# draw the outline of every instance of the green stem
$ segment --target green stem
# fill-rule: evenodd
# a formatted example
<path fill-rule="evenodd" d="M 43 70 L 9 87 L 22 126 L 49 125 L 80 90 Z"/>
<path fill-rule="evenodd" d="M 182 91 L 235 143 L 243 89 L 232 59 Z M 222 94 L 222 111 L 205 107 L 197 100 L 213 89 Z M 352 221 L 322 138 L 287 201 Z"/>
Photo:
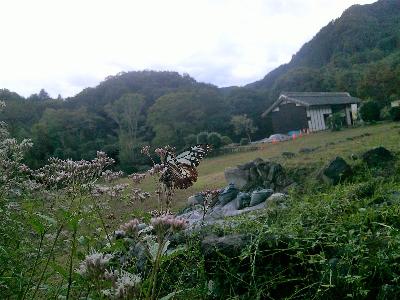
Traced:
<path fill-rule="evenodd" d="M 22 300 L 25 299 L 26 296 L 30 288 L 31 282 L 32 284 L 33 277 L 35 273 L 36 269 L 38 263 L 42 248 L 43 244 L 44 236 L 45 236 L 45 232 L 43 232 L 43 234 L 41 236 L 39 245 L 37 253 L 30 277 L 28 282 L 27 287 L 24 293 L 23 292 Z"/>
<path fill-rule="evenodd" d="M 159 242 L 159 245 L 155 261 L 152 274 L 151 287 L 151 295 L 150 299 L 153 300 L 155 299 L 156 285 L 157 281 L 157 277 L 160 264 L 161 257 L 165 242 L 165 239 L 164 239 Z"/>
<path fill-rule="evenodd" d="M 77 226 L 74 227 L 73 236 L 73 240 L 72 242 L 70 255 L 69 262 L 69 271 L 68 284 L 66 298 L 68 300 L 70 295 L 70 292 L 72 284 L 72 278 L 73 262 L 73 258 L 75 254 L 76 250 L 76 240 Z"/>
<path fill-rule="evenodd" d="M 101 223 L 107 239 L 110 244 L 112 243 L 111 240 L 111 239 L 106 228 L 106 226 L 104 222 L 103 218 L 99 209 L 96 203 L 93 198 L 92 196 L 91 199 L 94 206 L 96 212 L 99 218 Z"/>
<path fill-rule="evenodd" d="M 44 269 L 43 269 L 39 280 L 37 284 L 33 295 L 31 299 L 35 299 L 35 297 L 39 289 L 41 283 L 45 275 L 45 273 L 48 267 L 50 260 L 53 255 L 54 249 L 58 239 L 63 227 L 63 225 L 61 225 L 58 230 L 54 241 L 50 250 L 50 252 L 45 265 Z"/>

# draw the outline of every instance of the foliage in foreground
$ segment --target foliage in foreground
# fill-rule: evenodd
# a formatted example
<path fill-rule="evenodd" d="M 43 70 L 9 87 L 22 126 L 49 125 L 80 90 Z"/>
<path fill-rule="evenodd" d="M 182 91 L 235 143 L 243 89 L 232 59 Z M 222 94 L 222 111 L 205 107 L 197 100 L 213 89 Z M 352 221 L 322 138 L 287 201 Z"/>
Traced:
<path fill-rule="evenodd" d="M 198 232 L 182 236 L 185 225 L 179 218 L 168 216 L 127 220 L 123 225 L 109 225 L 107 212 L 112 201 L 129 201 L 149 198 L 135 186 L 129 193 L 123 193 L 129 186 L 114 183 L 122 174 L 106 170 L 114 162 L 101 152 L 91 161 L 79 161 L 52 159 L 41 169 L 31 170 L 21 163 L 24 152 L 30 145 L 29 140 L 19 144 L 9 136 L 4 122 L 1 126 L 0 147 L 1 192 L 0 201 L 0 299 L 77 299 L 81 298 L 102 299 L 155 299 L 163 296 L 167 299 L 352 299 L 395 299 L 400 297 L 399 281 L 400 277 L 400 167 L 399 163 L 384 169 L 369 169 L 360 163 L 356 165 L 354 178 L 335 187 L 330 187 L 308 182 L 292 193 L 283 208 L 271 206 L 261 213 L 229 220 L 222 226 L 204 227 Z M 217 248 L 213 251 L 205 251 L 202 241 L 208 235 L 245 237 L 247 242 L 236 248 Z M 134 174 L 131 178 L 138 183 L 144 174 Z M 160 166 L 156 165 L 149 172 L 157 176 Z M 173 200 L 168 194 L 167 201 Z"/>

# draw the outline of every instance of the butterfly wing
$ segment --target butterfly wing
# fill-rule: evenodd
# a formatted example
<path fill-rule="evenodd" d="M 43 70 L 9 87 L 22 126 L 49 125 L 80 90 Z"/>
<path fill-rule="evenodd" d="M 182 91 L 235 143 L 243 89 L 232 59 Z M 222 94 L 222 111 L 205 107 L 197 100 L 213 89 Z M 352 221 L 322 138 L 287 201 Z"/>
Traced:
<path fill-rule="evenodd" d="M 193 167 L 197 167 L 199 164 L 201 159 L 203 159 L 208 153 L 211 149 L 212 148 L 208 145 L 197 145 L 193 146 L 187 150 L 179 154 L 176 158 L 177 162 L 181 164 L 189 165 Z"/>
<path fill-rule="evenodd" d="M 185 151 L 176 156 L 172 152 L 167 152 L 165 160 L 166 170 L 160 179 L 163 182 L 169 187 L 175 187 L 181 189 L 185 189 L 191 186 L 197 180 L 198 174 L 196 168 L 199 165 L 200 161 L 211 149 L 209 145 L 196 145 Z"/>

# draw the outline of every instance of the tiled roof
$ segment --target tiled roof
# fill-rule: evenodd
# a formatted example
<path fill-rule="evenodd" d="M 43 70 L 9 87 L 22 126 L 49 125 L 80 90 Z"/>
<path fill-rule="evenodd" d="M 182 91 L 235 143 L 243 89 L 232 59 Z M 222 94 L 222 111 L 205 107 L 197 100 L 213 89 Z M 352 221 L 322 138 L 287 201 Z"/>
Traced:
<path fill-rule="evenodd" d="M 274 102 L 272 106 L 267 109 L 262 115 L 263 117 L 265 116 L 279 105 L 284 100 L 296 103 L 305 106 L 329 105 L 350 104 L 360 103 L 361 101 L 360 99 L 353 97 L 348 93 L 344 92 L 283 92 L 280 96 L 277 101 Z"/>

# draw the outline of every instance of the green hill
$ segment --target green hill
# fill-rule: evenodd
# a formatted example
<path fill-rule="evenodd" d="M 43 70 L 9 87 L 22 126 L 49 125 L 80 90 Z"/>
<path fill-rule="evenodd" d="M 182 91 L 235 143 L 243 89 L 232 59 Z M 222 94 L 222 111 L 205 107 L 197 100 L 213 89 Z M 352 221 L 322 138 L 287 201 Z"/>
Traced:
<path fill-rule="evenodd" d="M 235 134 L 230 121 L 232 116 L 245 114 L 252 119 L 257 130 L 252 136 L 254 140 L 263 138 L 272 133 L 269 120 L 261 118 L 261 114 L 278 96 L 283 91 L 346 91 L 359 98 L 378 100 L 383 108 L 390 100 L 400 98 L 400 2 L 396 0 L 381 0 L 373 4 L 353 6 L 346 10 L 341 17 L 331 22 L 295 54 L 290 62 L 275 69 L 261 80 L 243 87 L 219 88 L 213 85 L 198 82 L 187 74 L 182 75 L 176 72 L 138 71 L 124 72 L 108 77 L 96 87 L 87 88 L 73 97 L 66 99 L 50 99 L 44 90 L 25 99 L 7 90 L 0 90 L 0 99 L 7 101 L 7 107 L 0 117 L 9 123 L 11 133 L 18 138 L 31 137 L 35 145 L 29 156 L 28 163 L 33 166 L 40 166 L 51 156 L 77 159 L 94 157 L 97 150 L 104 150 L 128 169 L 146 162 L 138 160 L 138 152 L 142 144 L 162 145 L 169 144 L 181 149 L 195 142 L 195 135 L 202 131 L 216 132 L 237 142 L 245 135 Z M 123 109 L 124 106 L 135 109 Z"/>
<path fill-rule="evenodd" d="M 269 73 L 261 80 L 248 85 L 247 87 L 267 91 L 271 97 L 275 97 L 282 91 L 348 91 L 354 95 L 363 98 L 374 98 L 378 100 L 388 101 L 392 97 L 400 96 L 400 2 L 396 0 L 381 0 L 369 5 L 355 5 L 346 10 L 341 17 L 331 22 L 326 26 L 309 42 L 304 45 L 293 57 L 289 63 L 281 66 Z"/>

